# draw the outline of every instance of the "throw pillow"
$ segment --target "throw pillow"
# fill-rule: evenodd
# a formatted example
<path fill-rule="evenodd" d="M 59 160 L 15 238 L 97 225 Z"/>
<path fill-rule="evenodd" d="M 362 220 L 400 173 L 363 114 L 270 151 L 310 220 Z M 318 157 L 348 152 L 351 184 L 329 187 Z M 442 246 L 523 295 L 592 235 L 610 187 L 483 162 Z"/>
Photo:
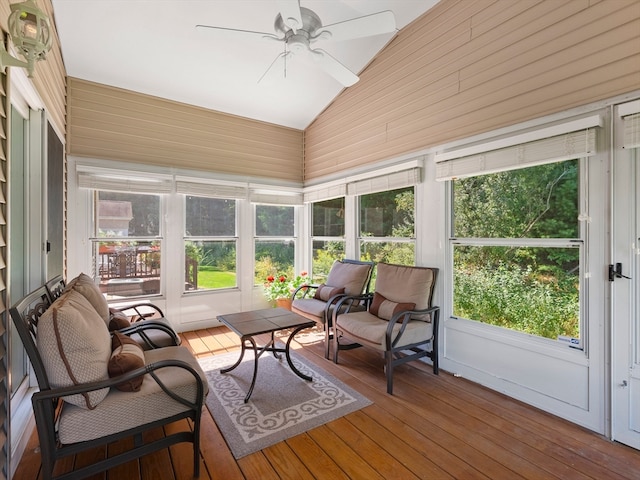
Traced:
<path fill-rule="evenodd" d="M 113 336 L 112 341 L 113 350 L 108 365 L 108 373 L 110 378 L 116 377 L 142 367 L 146 364 L 143 351 L 138 344 L 127 336 L 121 333 L 116 331 Z M 131 392 L 139 391 L 145 376 L 140 376 L 123 383 L 116 385 L 117 389 L 122 391 Z"/>
<path fill-rule="evenodd" d="M 72 290 L 65 293 L 52 304 L 41 317 L 38 323 L 37 346 L 52 387 L 66 387 L 108 379 L 107 366 L 111 352 L 111 342 L 106 325 L 86 298 L 78 292 Z M 83 408 L 93 409 L 103 400 L 110 389 L 107 388 L 91 392 L 64 397 L 65 401 Z"/>
<path fill-rule="evenodd" d="M 128 316 L 123 313 L 116 310 L 110 310 L 109 331 L 121 330 L 122 329 L 131 326 L 131 323 Z"/>
<path fill-rule="evenodd" d="M 316 299 L 321 300 L 326 302 L 332 297 L 339 294 L 344 294 L 345 290 L 344 288 L 333 287 L 325 284 L 320 284 L 316 290 L 314 297 Z"/>
<path fill-rule="evenodd" d="M 400 303 L 389 300 L 379 293 L 375 292 L 369 311 L 370 313 L 375 315 L 378 317 L 388 321 L 396 314 L 403 311 L 415 310 L 415 303 Z"/>

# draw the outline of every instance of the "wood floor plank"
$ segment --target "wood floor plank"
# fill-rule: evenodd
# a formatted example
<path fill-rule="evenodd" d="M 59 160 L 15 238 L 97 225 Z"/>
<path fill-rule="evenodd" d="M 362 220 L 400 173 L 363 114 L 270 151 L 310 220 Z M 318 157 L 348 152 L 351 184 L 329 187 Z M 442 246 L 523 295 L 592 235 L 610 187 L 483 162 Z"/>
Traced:
<path fill-rule="evenodd" d="M 372 428 L 366 432 L 359 429 L 350 422 L 347 417 L 342 417 L 327 424 L 329 428 L 336 432 L 346 443 L 355 447 L 361 458 L 369 463 L 369 465 L 385 478 L 394 478 L 406 480 L 417 479 L 420 478 L 412 472 L 397 458 L 384 449 L 380 447 L 378 443 L 372 439 L 375 434 Z M 383 439 L 377 439 L 379 443 Z"/>
<path fill-rule="evenodd" d="M 355 427 L 364 432 L 378 445 L 380 449 L 384 449 L 391 456 L 409 469 L 417 478 L 426 479 L 436 478 L 453 480 L 455 478 L 446 472 L 407 442 L 404 436 L 398 436 L 378 423 L 373 421 L 368 414 L 369 407 L 350 414 L 346 417 Z"/>
<path fill-rule="evenodd" d="M 140 458 L 141 474 L 141 480 L 156 480 L 160 478 L 164 480 L 175 480 L 175 476 L 168 449 L 164 449 L 150 454 Z M 143 433 L 143 438 L 146 443 L 163 437 L 164 433 L 162 428 L 156 428 Z"/>
<path fill-rule="evenodd" d="M 318 446 L 308 434 L 304 433 L 291 438 L 285 441 L 303 463 L 304 463 L 315 478 L 329 478 L 333 480 L 345 480 L 349 478 L 325 451 Z"/>
<path fill-rule="evenodd" d="M 433 403 L 441 406 L 440 411 L 445 412 L 449 417 L 453 416 L 458 417 L 463 416 L 465 424 L 471 429 L 496 442 L 500 442 L 507 449 L 519 455 L 524 456 L 559 478 L 580 480 L 605 477 L 620 478 L 606 468 L 594 461 L 577 455 L 569 455 L 565 446 L 567 442 L 566 434 L 561 436 L 543 437 L 538 434 L 539 428 L 526 428 L 521 421 L 512 422 L 505 417 L 505 408 L 496 411 L 495 404 L 483 404 L 465 393 L 464 389 L 459 389 L 452 391 L 445 387 L 438 391 L 437 397 L 432 393 L 425 391 L 426 398 L 430 398 Z"/>
<path fill-rule="evenodd" d="M 201 453 L 206 467 L 212 480 L 242 480 L 244 477 L 240 468 L 233 457 L 223 437 L 213 419 L 205 407 L 202 417 L 201 424 Z"/>
<path fill-rule="evenodd" d="M 281 479 L 286 480 L 314 480 L 314 477 L 304 464 L 295 454 L 286 442 L 280 442 L 262 450 L 265 456 Z"/>
<path fill-rule="evenodd" d="M 137 459 L 112 468 L 107 471 L 107 480 L 113 480 L 129 478 L 140 478 L 140 469 L 139 460 Z M 128 438 L 108 445 L 108 455 L 111 457 L 129 450 L 133 447 L 133 438 Z"/>
<path fill-rule="evenodd" d="M 456 479 L 475 480 L 491 480 L 491 479 L 470 465 L 458 456 L 446 449 L 437 442 L 433 441 L 430 437 L 430 432 L 417 431 L 412 425 L 408 424 L 394 416 L 388 411 L 376 404 L 367 408 L 366 415 L 370 418 L 370 422 L 384 427 L 393 432 L 397 436 L 403 439 L 449 475 Z"/>
<path fill-rule="evenodd" d="M 193 447 L 192 443 L 182 442 L 169 447 L 169 451 L 173 468 L 175 474 L 176 480 L 190 480 L 194 478 Z M 169 435 L 190 429 L 190 422 L 186 419 L 184 419 L 166 426 L 164 430 L 167 435 Z M 199 480 L 211 480 L 203 461 L 199 453 L 200 475 Z"/>
<path fill-rule="evenodd" d="M 349 478 L 370 480 L 383 479 L 384 477 L 371 467 L 367 461 L 361 457 L 358 449 L 358 445 L 351 445 L 343 440 L 340 434 L 336 435 L 336 429 L 330 429 L 327 425 L 323 425 L 308 432 L 309 436 L 336 462 Z"/>
<path fill-rule="evenodd" d="M 258 452 L 238 459 L 238 464 L 241 469 L 243 474 L 246 479 L 275 480 L 279 480 L 279 476 L 265 456 L 262 452 Z"/>

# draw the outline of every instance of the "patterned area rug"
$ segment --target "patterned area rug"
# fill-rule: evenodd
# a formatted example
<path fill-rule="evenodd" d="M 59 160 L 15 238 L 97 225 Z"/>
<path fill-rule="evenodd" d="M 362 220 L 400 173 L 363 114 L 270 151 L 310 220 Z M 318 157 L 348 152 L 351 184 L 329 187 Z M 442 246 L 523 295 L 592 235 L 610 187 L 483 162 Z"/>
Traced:
<path fill-rule="evenodd" d="M 312 381 L 305 381 L 292 372 L 283 354 L 281 360 L 274 358 L 273 354 L 266 352 L 260 357 L 256 384 L 248 403 L 243 402 L 250 385 L 253 371 L 253 353 L 247 352 L 241 365 L 229 373 L 221 374 L 220 369 L 233 364 L 239 358 L 240 350 L 202 359 L 200 363 L 207 376 L 210 388 L 206 403 L 235 458 L 240 458 L 357 410 L 372 403 L 372 402 L 311 362 L 291 353 L 293 363 L 301 372 L 313 377 Z"/>

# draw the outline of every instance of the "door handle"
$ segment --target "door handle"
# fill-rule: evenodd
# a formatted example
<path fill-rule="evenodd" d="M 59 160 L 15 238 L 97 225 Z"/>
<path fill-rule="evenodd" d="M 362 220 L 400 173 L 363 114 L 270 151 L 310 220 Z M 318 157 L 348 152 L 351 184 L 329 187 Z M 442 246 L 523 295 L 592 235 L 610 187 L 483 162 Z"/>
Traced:
<path fill-rule="evenodd" d="M 613 282 L 616 278 L 620 278 L 631 279 L 631 277 L 622 274 L 622 264 L 620 263 L 616 263 L 615 266 L 612 264 L 609 265 L 609 281 Z"/>

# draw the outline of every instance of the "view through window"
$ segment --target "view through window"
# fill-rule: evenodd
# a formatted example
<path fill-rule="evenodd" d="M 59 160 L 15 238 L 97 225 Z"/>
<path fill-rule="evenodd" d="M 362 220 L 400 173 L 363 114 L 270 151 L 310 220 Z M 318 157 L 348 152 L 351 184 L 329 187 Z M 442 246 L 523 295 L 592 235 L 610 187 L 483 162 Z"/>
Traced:
<path fill-rule="evenodd" d="M 579 345 L 581 324 L 580 319 L 581 263 L 584 247 L 578 219 L 580 183 L 579 160 L 561 162 L 472 177 L 453 181 L 453 215 L 452 238 L 454 275 L 453 312 L 455 316 L 474 320 L 547 338 L 560 339 Z"/>
<path fill-rule="evenodd" d="M 185 263 L 185 291 L 190 292 L 233 287 L 237 286 L 237 250 L 236 217 L 236 200 L 230 199 L 213 198 L 185 195 L 185 224 L 184 241 Z"/>
<path fill-rule="evenodd" d="M 96 268 L 100 289 L 109 298 L 160 294 L 160 284 L 162 249 L 162 240 L 160 226 L 160 196 L 119 192 L 97 191 L 95 195 L 96 202 L 95 219 L 95 235 L 92 240 L 93 248 L 93 263 Z"/>

